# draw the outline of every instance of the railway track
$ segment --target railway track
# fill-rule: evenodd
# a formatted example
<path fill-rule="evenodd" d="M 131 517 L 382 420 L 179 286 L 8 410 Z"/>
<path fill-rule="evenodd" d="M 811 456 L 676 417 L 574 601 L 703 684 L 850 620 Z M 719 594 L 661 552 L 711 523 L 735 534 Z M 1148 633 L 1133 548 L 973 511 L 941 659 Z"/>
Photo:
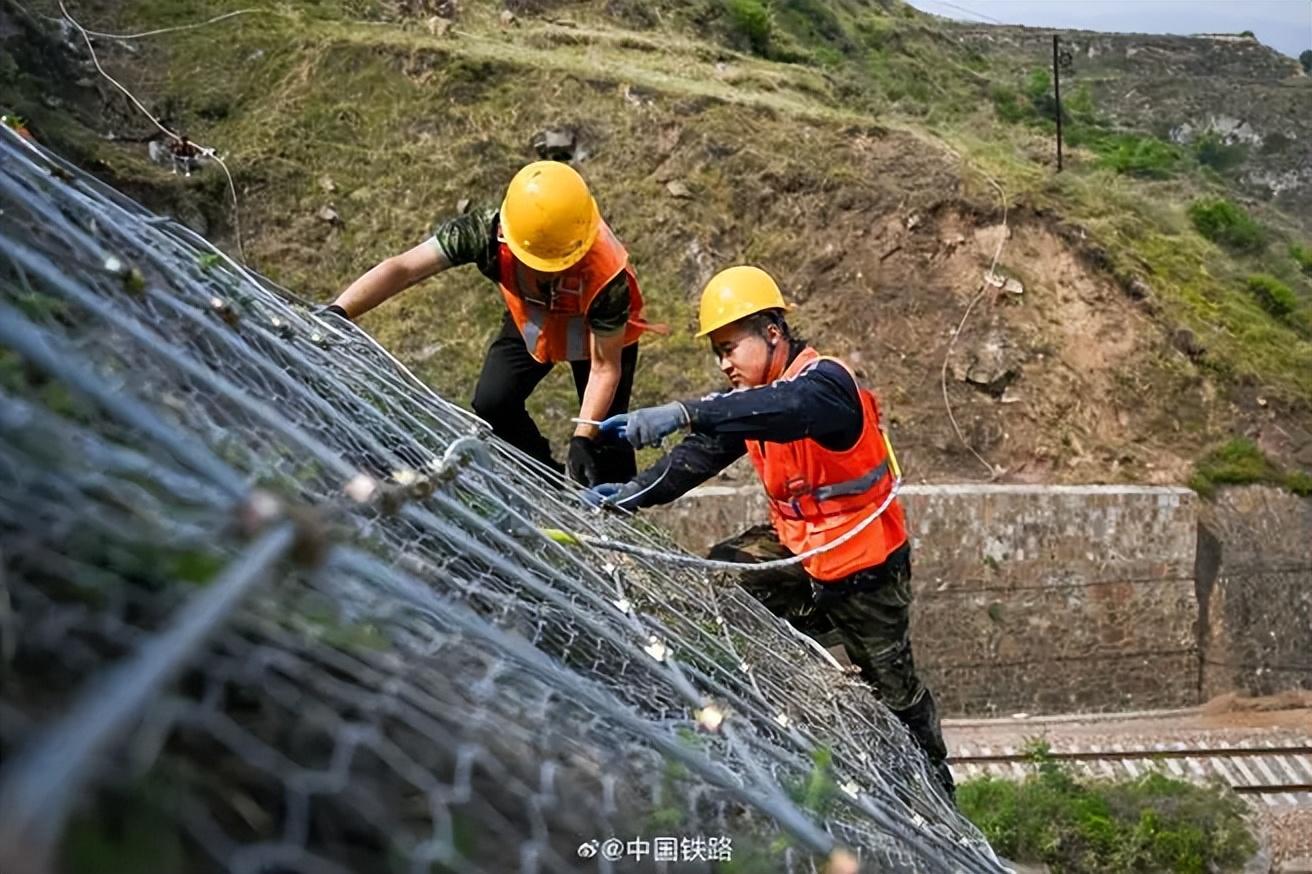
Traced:
<path fill-rule="evenodd" d="M 1155 768 L 1170 777 L 1198 782 L 1220 779 L 1237 792 L 1273 807 L 1312 807 L 1312 742 L 1264 743 L 1244 742 L 1214 742 L 1203 745 L 1164 742 L 1145 744 L 1072 744 L 1050 750 L 1050 759 L 1064 763 L 1081 775 L 1106 778 L 1137 777 Z M 958 745 L 948 762 L 958 782 L 985 775 L 1019 780 L 1033 771 L 1032 757 L 1022 748 L 971 743 Z"/>

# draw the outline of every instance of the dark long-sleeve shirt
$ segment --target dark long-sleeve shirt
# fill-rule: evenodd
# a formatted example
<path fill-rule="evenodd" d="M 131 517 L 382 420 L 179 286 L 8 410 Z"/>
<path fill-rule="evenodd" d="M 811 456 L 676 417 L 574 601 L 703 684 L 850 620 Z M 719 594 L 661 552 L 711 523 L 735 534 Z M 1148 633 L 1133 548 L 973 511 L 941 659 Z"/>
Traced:
<path fill-rule="evenodd" d="M 652 467 L 638 475 L 635 482 L 646 491 L 634 503 L 638 506 L 652 506 L 672 501 L 719 472 L 746 453 L 746 441 L 789 442 L 810 437 L 829 450 L 842 451 L 851 448 L 861 436 L 863 421 L 862 405 L 853 376 L 838 363 L 821 360 L 795 378 L 758 387 L 711 395 L 699 400 L 684 402 L 689 414 L 692 433 Z"/>

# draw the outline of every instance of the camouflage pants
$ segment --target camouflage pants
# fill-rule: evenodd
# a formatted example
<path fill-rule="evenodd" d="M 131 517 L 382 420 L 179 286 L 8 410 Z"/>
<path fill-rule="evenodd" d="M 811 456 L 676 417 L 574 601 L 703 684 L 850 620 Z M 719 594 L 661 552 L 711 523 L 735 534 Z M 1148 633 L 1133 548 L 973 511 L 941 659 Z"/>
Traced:
<path fill-rule="evenodd" d="M 881 564 L 835 582 L 823 583 L 812 579 L 799 564 L 771 571 L 743 575 L 738 582 L 776 615 L 827 647 L 841 642 L 851 660 L 887 707 L 902 721 L 925 752 L 939 778 L 951 795 L 951 777 L 946 765 L 947 754 L 933 697 L 916 674 L 909 632 L 909 609 L 912 598 L 909 544 L 894 552 Z M 790 553 L 779 541 L 771 525 L 757 525 L 711 548 L 709 559 L 754 563 L 791 557 Z"/>

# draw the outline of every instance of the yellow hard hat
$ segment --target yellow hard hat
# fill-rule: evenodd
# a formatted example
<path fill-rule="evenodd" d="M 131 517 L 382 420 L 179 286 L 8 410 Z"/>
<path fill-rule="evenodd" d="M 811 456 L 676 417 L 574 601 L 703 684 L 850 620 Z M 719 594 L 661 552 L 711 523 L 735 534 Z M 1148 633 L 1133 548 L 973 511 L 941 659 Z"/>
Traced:
<path fill-rule="evenodd" d="M 745 265 L 728 268 L 715 275 L 707 284 L 702 294 L 700 304 L 698 337 L 704 336 L 724 326 L 750 315 L 772 309 L 788 309 L 778 286 L 771 276 L 760 268 Z"/>
<path fill-rule="evenodd" d="M 501 236 L 517 258 L 532 269 L 545 272 L 562 271 L 579 261 L 588 251 L 596 238 L 601 222 L 599 211 L 582 177 L 568 165 L 553 161 L 539 161 L 524 166 L 510 182 L 500 212 Z"/>

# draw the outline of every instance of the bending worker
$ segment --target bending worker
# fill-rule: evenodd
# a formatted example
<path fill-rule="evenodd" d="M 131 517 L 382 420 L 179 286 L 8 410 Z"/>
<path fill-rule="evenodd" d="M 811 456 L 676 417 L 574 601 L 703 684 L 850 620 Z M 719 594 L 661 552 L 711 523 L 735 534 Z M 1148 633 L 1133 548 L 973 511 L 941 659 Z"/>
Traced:
<path fill-rule="evenodd" d="M 602 218 L 584 180 L 573 168 L 559 162 L 541 161 L 523 167 L 510 182 L 501 207 L 477 210 L 439 223 L 430 239 L 403 253 L 383 260 L 347 287 L 328 309 L 353 320 L 404 290 L 451 267 L 471 263 L 498 286 L 508 308 L 499 332 L 489 347 L 473 397 L 473 410 L 493 427 L 493 433 L 559 472 L 565 469 L 552 458 L 550 445 L 526 410 L 527 397 L 558 362 L 570 363 L 580 403 L 579 419 L 595 421 L 627 410 L 636 365 L 643 299 L 626 250 Z M 595 424 L 578 424 L 566 455 L 569 476 L 586 485 L 628 478 L 637 472 L 632 447 L 622 442 L 599 443 Z"/>
<path fill-rule="evenodd" d="M 840 360 L 823 357 L 792 331 L 784 318 L 786 305 L 775 281 L 758 267 L 736 266 L 720 273 L 707 284 L 700 303 L 700 336 L 706 336 L 733 391 L 636 411 L 603 422 L 602 432 L 623 433 L 636 448 L 656 445 L 678 430 L 691 433 L 651 468 L 626 483 L 601 485 L 584 495 L 592 502 L 629 511 L 674 500 L 747 453 L 769 497 L 771 526 L 758 526 L 713 548 L 711 559 L 751 562 L 785 558 L 835 544 L 795 565 L 745 576 L 743 585 L 772 611 L 811 635 L 835 628 L 854 664 L 918 742 L 950 797 L 954 789 L 933 696 L 916 675 L 909 636 L 910 550 L 902 505 L 890 496 L 895 462 L 881 428 L 876 398 Z M 860 531 L 842 543 L 835 542 L 864 524 Z M 882 505 L 885 510 L 872 522 L 867 521 Z"/>

